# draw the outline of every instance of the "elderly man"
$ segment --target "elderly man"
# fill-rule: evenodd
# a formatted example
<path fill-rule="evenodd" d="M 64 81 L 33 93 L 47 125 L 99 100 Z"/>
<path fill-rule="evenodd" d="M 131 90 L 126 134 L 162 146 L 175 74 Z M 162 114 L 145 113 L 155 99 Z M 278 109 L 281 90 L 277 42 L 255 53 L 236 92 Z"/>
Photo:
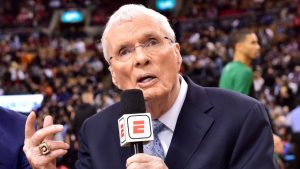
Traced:
<path fill-rule="evenodd" d="M 193 83 L 189 78 L 180 76 L 179 72 L 182 61 L 179 44 L 175 42 L 175 35 L 168 22 L 166 17 L 152 10 L 140 5 L 124 5 L 112 15 L 106 26 L 102 39 L 104 55 L 110 66 L 110 70 L 114 84 L 121 90 L 130 89 L 141 89 L 144 95 L 147 112 L 151 113 L 153 119 L 163 126 L 159 134 L 157 145 L 162 153 L 160 157 L 152 155 L 158 153 L 141 153 L 132 155 L 129 148 L 120 148 L 119 141 L 117 120 L 120 116 L 120 103 L 113 105 L 88 119 L 81 128 L 79 135 L 80 146 L 78 158 L 76 165 L 77 169 L 120 169 L 124 168 L 131 169 L 164 169 L 168 168 L 173 169 L 208 169 L 274 169 L 275 165 L 273 161 L 273 144 L 271 128 L 265 110 L 259 102 L 246 96 L 215 88 L 204 88 Z M 31 114 L 27 120 L 26 129 L 26 137 L 24 149 L 33 168 L 53 168 L 55 164 L 52 160 L 56 157 L 65 153 L 68 147 L 62 143 L 55 144 L 50 139 L 43 140 L 50 135 L 62 129 L 56 125 L 48 125 L 35 133 L 33 126 L 34 114 Z M 46 144 L 52 151 L 48 153 L 39 153 L 39 144 Z"/>

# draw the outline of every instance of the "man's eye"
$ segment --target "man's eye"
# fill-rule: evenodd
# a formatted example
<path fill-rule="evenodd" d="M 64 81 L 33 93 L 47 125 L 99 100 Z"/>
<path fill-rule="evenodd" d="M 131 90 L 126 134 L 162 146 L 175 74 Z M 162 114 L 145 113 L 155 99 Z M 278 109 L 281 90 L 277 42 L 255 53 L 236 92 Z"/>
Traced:
<path fill-rule="evenodd" d="M 124 48 L 119 51 L 119 56 L 122 56 L 120 57 L 125 56 L 129 54 L 130 54 L 131 50 L 128 48 Z"/>
<path fill-rule="evenodd" d="M 158 45 L 157 44 L 159 43 L 157 39 L 153 38 L 152 38 L 148 40 L 144 43 L 146 48 L 147 47 Z"/>

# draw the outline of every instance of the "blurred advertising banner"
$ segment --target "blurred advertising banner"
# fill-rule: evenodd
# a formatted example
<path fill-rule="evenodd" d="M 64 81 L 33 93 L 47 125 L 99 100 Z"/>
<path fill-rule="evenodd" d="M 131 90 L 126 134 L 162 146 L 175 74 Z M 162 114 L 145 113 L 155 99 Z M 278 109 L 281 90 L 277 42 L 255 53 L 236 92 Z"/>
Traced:
<path fill-rule="evenodd" d="M 0 96 L 0 106 L 5 108 L 24 113 L 29 113 L 33 110 L 34 110 L 38 109 L 41 105 L 44 97 L 42 94 L 27 94 L 25 95 L 4 95 Z"/>

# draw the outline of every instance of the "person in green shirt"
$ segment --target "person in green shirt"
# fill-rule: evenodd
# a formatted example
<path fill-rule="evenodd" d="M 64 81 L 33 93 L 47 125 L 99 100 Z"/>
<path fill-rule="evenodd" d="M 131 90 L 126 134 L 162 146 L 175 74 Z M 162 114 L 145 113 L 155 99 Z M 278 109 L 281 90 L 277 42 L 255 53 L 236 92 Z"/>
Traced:
<path fill-rule="evenodd" d="M 252 61 L 258 57 L 260 51 L 260 47 L 257 36 L 253 31 L 247 29 L 243 29 L 234 33 L 233 40 L 234 50 L 234 54 L 233 61 L 228 63 L 224 68 L 222 72 L 220 80 L 219 87 L 226 89 L 228 89 L 242 93 L 248 95 L 250 94 L 250 90 L 253 82 L 253 72 L 251 66 Z"/>

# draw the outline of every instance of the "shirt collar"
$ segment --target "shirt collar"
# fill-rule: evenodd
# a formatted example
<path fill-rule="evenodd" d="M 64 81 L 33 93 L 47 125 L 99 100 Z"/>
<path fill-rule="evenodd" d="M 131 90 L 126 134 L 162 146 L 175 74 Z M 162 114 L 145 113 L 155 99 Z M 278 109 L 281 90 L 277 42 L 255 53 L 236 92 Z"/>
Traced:
<path fill-rule="evenodd" d="M 169 110 L 160 117 L 159 120 L 161 122 L 171 130 L 174 132 L 178 117 L 185 99 L 188 87 L 187 83 L 181 75 L 179 75 L 180 77 L 181 82 L 180 86 L 180 90 L 178 95 L 175 101 Z"/>

